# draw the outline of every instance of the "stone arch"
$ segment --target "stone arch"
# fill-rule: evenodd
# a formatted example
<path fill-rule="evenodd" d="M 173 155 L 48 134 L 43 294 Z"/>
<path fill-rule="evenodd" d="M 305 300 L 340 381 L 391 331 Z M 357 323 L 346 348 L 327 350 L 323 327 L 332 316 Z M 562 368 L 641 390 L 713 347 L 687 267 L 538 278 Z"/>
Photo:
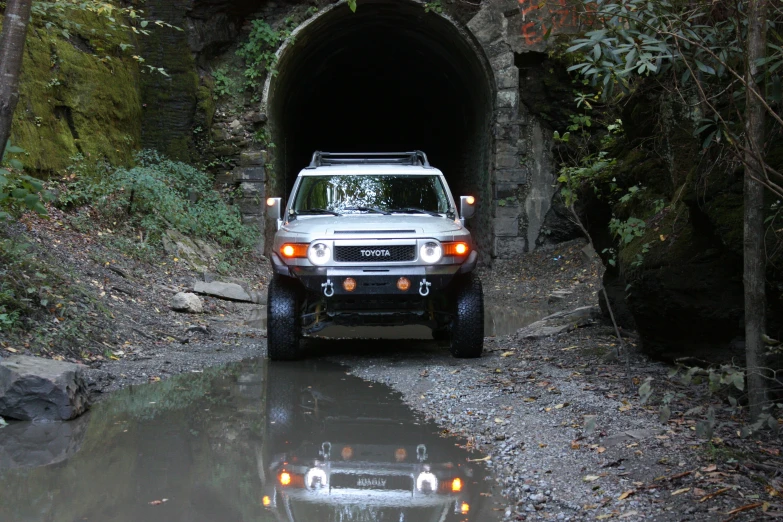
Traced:
<path fill-rule="evenodd" d="M 263 90 L 262 109 L 269 116 L 268 129 L 275 146 L 268 176 L 267 194 L 285 195 L 314 150 L 382 150 L 420 148 L 429 154 L 432 163 L 443 170 L 456 196 L 467 192 L 477 195 L 481 204 L 478 217 L 470 224 L 483 252 L 494 256 L 525 251 L 524 229 L 520 235 L 521 212 L 507 217 L 497 205 L 498 194 L 525 183 L 526 172 L 520 167 L 518 144 L 521 140 L 519 120 L 519 74 L 509 45 L 497 45 L 497 35 L 493 33 L 503 22 L 480 13 L 466 26 L 445 15 L 425 11 L 423 3 L 415 0 L 362 0 L 355 14 L 342 2 L 327 7 L 295 29 L 291 37 L 278 51 L 277 74 L 269 77 Z"/>

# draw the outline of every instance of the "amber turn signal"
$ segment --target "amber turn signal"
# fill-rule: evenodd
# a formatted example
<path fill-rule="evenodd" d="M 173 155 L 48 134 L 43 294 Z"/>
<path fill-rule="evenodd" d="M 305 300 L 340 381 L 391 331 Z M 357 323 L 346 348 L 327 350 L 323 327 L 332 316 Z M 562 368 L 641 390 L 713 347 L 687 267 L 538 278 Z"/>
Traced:
<path fill-rule="evenodd" d="M 307 257 L 308 244 L 285 244 L 281 247 L 280 251 L 283 257 L 288 258 L 303 258 Z"/>
<path fill-rule="evenodd" d="M 291 477 L 290 473 L 286 472 L 282 472 L 279 476 L 279 480 L 281 484 L 281 485 L 286 486 L 290 484 L 291 482 Z"/>
<path fill-rule="evenodd" d="M 276 203 L 275 198 L 268 198 L 266 201 L 267 206 L 271 207 L 275 205 Z"/>
<path fill-rule="evenodd" d="M 453 242 L 449 243 L 442 243 L 444 255 L 449 256 L 463 256 L 469 253 L 470 249 L 467 243 L 461 242 Z"/>
<path fill-rule="evenodd" d="M 452 492 L 460 492 L 462 488 L 462 482 L 460 478 L 454 478 L 451 485 Z"/>
<path fill-rule="evenodd" d="M 462 514 L 466 514 L 469 512 L 470 508 L 469 504 L 465 502 L 464 501 L 461 505 L 461 512 Z"/>
<path fill-rule="evenodd" d="M 402 462 L 406 460 L 407 456 L 407 451 L 403 448 L 398 448 L 395 452 L 395 460 L 398 462 Z"/>
<path fill-rule="evenodd" d="M 268 506 L 271 504 L 271 500 L 269 496 L 264 496 L 262 499 L 263 506 Z"/>
<path fill-rule="evenodd" d="M 350 278 L 346 278 L 343 282 L 343 287 L 345 291 L 350 292 L 354 291 L 356 288 L 357 284 L 355 279 L 348 277 Z"/>
<path fill-rule="evenodd" d="M 467 196 L 465 199 L 465 202 L 469 205 L 474 205 L 475 203 L 475 197 L 471 196 Z"/>
<path fill-rule="evenodd" d="M 411 283 L 409 279 L 405 277 L 400 277 L 397 283 L 397 287 L 399 290 L 404 292 L 409 290 Z"/>

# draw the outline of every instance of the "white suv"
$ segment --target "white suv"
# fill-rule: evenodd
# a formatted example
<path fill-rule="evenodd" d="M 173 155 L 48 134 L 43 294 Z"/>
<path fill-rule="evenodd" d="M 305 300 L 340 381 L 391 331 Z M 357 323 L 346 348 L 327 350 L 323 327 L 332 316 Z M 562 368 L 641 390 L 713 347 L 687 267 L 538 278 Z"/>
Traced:
<path fill-rule="evenodd" d="M 400 153 L 337 153 L 315 152 L 311 164 L 300 172 L 285 210 L 279 197 L 267 200 L 269 215 L 278 222 L 271 258 L 275 274 L 268 292 L 268 355 L 273 360 L 294 359 L 300 356 L 299 340 L 303 333 L 315 333 L 330 325 L 368 326 L 425 325 L 432 328 L 434 338 L 450 338 L 450 350 L 455 357 L 479 357 L 483 348 L 483 298 L 481 282 L 474 273 L 478 257 L 470 232 L 464 227 L 464 220 L 475 213 L 475 199 L 471 196 L 461 196 L 459 213 L 442 172 L 431 166 L 422 151 Z"/>

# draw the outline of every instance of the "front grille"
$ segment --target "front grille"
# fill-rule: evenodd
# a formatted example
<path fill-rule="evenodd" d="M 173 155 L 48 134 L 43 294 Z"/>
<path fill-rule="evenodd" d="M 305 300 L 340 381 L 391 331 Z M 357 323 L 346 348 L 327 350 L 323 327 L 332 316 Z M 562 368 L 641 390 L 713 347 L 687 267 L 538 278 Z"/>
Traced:
<path fill-rule="evenodd" d="M 335 247 L 335 262 L 355 263 L 378 262 L 396 262 L 413 261 L 415 258 L 415 245 L 395 245 L 391 246 L 339 246 Z"/>
<path fill-rule="evenodd" d="M 411 491 L 413 488 L 413 477 L 394 475 L 389 476 L 367 475 L 362 475 L 338 473 L 332 473 L 330 479 L 331 488 L 369 489 L 376 490 L 398 490 Z"/>

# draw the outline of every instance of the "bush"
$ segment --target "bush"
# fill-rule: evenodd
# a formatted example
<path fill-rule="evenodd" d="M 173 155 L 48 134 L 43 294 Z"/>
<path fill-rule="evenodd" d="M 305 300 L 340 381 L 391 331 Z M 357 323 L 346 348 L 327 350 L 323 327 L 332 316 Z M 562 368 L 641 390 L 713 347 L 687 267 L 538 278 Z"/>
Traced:
<path fill-rule="evenodd" d="M 91 204 L 96 211 L 119 232 L 125 231 L 157 243 L 167 229 L 175 229 L 187 235 L 213 240 L 224 246 L 247 251 L 253 248 L 258 238 L 259 230 L 242 224 L 239 210 L 226 202 L 222 195 L 213 189 L 213 181 L 210 175 L 187 164 L 170 160 L 153 151 L 143 151 L 136 156 L 136 167 L 111 170 L 101 165 L 87 166 L 78 157 L 69 177 L 75 178 L 60 195 L 59 202 L 64 205 Z"/>

